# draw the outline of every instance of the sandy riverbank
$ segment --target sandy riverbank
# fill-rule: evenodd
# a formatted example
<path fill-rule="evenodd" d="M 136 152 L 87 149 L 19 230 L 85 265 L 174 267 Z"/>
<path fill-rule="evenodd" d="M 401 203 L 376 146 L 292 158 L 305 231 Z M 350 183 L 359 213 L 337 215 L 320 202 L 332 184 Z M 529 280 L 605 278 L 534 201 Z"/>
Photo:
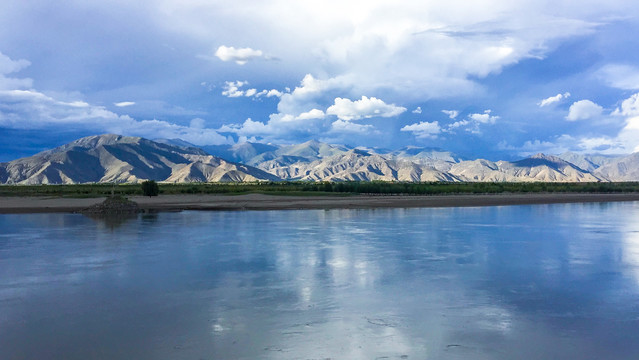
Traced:
<path fill-rule="evenodd" d="M 256 194 L 238 195 L 166 195 L 155 197 L 134 196 L 129 198 L 136 202 L 146 211 L 212 210 L 262 210 L 285 209 L 314 209 L 379 208 L 438 207 L 493 206 L 536 204 L 594 202 L 639 201 L 639 193 L 615 194 L 588 194 L 562 193 L 542 194 L 527 194 L 448 195 L 426 196 L 384 196 L 372 195 L 334 196 L 289 196 Z M 50 197 L 0 197 L 0 213 L 76 212 L 103 201 L 105 198 L 93 198 L 85 199 Z"/>

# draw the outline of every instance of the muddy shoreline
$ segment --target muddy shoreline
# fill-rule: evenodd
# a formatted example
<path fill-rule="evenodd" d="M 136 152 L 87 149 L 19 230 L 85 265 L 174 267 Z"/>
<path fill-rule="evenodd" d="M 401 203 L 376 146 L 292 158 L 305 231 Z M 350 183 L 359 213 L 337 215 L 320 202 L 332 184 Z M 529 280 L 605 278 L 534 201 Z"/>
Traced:
<path fill-rule="evenodd" d="M 610 194 L 590 193 L 530 193 L 526 194 L 472 194 L 424 196 L 404 195 L 301 196 L 252 194 L 238 195 L 163 195 L 156 197 L 133 196 L 128 198 L 137 203 L 144 212 L 194 210 L 265 210 L 316 209 L 361 209 L 384 208 L 441 207 L 462 207 L 499 206 L 533 204 L 574 203 L 632 201 L 639 201 L 639 193 L 614 193 Z M 104 201 L 105 198 L 18 197 L 0 197 L 0 213 L 36 213 L 59 212 L 77 212 Z"/>

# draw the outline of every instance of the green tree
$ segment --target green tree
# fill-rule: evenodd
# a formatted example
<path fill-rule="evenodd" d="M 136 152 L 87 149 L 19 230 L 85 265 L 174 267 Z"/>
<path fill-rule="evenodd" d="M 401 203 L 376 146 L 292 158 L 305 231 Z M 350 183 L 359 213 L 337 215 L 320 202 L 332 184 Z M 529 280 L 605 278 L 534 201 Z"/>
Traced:
<path fill-rule="evenodd" d="M 150 196 L 148 197 L 154 196 L 158 196 L 159 192 L 159 187 L 157 183 L 153 180 L 148 180 L 141 183 L 142 187 L 142 191 L 145 196 Z"/>

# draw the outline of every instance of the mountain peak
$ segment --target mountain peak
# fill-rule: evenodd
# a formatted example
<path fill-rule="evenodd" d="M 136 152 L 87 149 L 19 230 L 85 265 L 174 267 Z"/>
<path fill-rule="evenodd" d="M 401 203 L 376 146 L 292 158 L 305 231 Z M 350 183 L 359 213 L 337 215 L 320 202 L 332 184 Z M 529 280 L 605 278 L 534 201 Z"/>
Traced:
<path fill-rule="evenodd" d="M 62 184 L 96 182 L 136 182 L 148 179 L 152 180 L 173 182 L 182 181 L 240 181 L 279 180 L 278 178 L 261 170 L 248 166 L 227 162 L 196 148 L 186 148 L 174 145 L 160 143 L 138 137 L 130 137 L 112 134 L 104 134 L 85 137 L 51 150 L 26 158 L 19 159 L 0 165 L 0 183 L 21 184 Z"/>

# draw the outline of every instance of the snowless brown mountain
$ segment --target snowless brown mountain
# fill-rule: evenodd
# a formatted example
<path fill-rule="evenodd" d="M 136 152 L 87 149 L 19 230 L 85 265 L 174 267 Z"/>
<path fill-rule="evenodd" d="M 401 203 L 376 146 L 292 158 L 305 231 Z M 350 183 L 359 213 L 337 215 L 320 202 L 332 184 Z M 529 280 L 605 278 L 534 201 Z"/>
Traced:
<path fill-rule="evenodd" d="M 518 161 L 465 160 L 450 152 L 434 148 L 408 147 L 394 151 L 372 148 L 355 148 L 312 141 L 291 145 L 243 143 L 234 145 L 197 147 L 181 140 L 165 140 L 152 141 L 143 138 L 114 135 L 100 135 L 83 138 L 63 146 L 28 157 L 0 164 L 0 184 L 58 184 L 104 182 L 137 182 L 149 179 L 168 182 L 233 182 L 290 180 L 313 181 L 371 181 L 375 180 L 419 182 L 431 181 L 468 182 L 586 182 L 639 181 L 639 153 L 616 157 L 567 153 L 556 156 L 540 154 Z"/>
<path fill-rule="evenodd" d="M 204 147 L 209 152 L 222 157 L 229 156 L 240 162 L 254 166 L 286 180 L 327 181 L 370 181 L 374 180 L 419 182 L 424 181 L 499 182 L 586 182 L 639 181 L 639 153 L 626 156 L 585 155 L 570 153 L 554 156 L 539 154 L 517 161 L 464 160 L 455 154 L 441 149 L 410 146 L 395 151 L 365 148 L 352 148 L 342 145 L 332 145 L 313 140 L 300 144 L 279 146 L 271 144 L 259 144 L 245 143 L 228 146 Z"/>
<path fill-rule="evenodd" d="M 54 149 L 42 152 L 33 156 L 0 164 L 0 184 L 62 184 L 112 182 L 137 182 L 145 180 L 152 180 L 170 182 L 222 182 L 267 181 L 278 180 L 275 176 L 250 166 L 230 162 L 208 154 L 199 148 L 183 147 L 160 143 L 141 138 L 108 134 L 82 138 Z"/>

